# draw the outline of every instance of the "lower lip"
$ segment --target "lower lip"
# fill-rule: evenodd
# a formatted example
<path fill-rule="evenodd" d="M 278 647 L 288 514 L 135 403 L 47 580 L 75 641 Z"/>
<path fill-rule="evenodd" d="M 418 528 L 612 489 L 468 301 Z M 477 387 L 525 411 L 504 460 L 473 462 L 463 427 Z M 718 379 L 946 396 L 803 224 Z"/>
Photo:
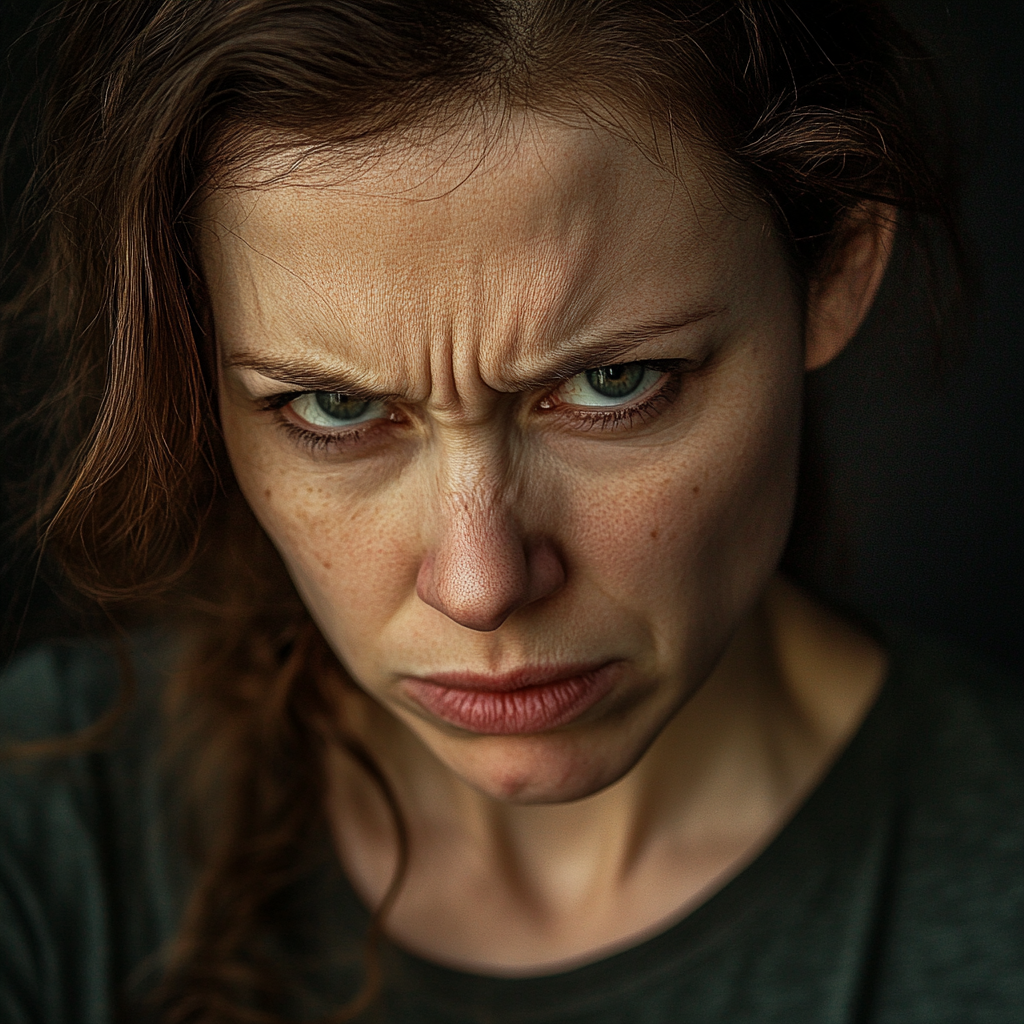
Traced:
<path fill-rule="evenodd" d="M 522 735 L 542 732 L 566 725 L 582 715 L 608 693 L 614 683 L 615 665 L 607 665 L 594 671 L 548 683 L 502 691 L 486 690 L 447 686 L 418 679 L 405 679 L 403 685 L 405 692 L 424 710 L 450 724 L 471 732 L 488 735 Z"/>

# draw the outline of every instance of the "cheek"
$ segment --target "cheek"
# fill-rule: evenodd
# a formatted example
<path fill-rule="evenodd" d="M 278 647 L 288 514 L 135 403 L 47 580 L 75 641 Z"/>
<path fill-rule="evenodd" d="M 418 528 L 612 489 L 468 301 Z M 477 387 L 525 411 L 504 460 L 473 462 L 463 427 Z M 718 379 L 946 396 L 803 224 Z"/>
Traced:
<path fill-rule="evenodd" d="M 389 618 L 414 589 L 419 548 L 414 501 L 402 501 L 400 494 L 385 502 L 366 497 L 366 489 L 345 487 L 327 471 L 310 472 L 305 457 L 297 453 L 293 461 L 278 446 L 260 445 L 259 439 L 225 418 L 224 434 L 236 479 L 253 512 L 282 557 L 303 600 L 318 623 L 332 635 L 358 637 L 372 632 Z M 339 622 L 338 609 L 345 609 L 344 620 Z"/>
<path fill-rule="evenodd" d="M 580 564 L 600 576 L 601 584 L 635 607 L 662 607 L 662 615 L 688 605 L 733 614 L 774 570 L 788 532 L 795 489 L 800 417 L 800 374 L 798 369 L 741 387 L 731 386 L 729 400 L 708 401 L 708 412 L 681 441 L 646 453 L 612 480 L 603 477 L 573 504 Z"/>
<path fill-rule="evenodd" d="M 419 547 L 412 510 L 401 505 L 379 506 L 360 501 L 344 502 L 330 486 L 313 487 L 300 496 L 271 504 L 265 527 L 282 555 L 303 598 L 316 619 L 347 646 L 347 642 L 378 631 L 414 591 L 419 561 Z"/>
<path fill-rule="evenodd" d="M 645 593 L 654 578 L 667 568 L 664 559 L 670 550 L 677 559 L 680 549 L 699 544 L 702 474 L 699 467 L 662 456 L 655 459 L 647 459 L 610 479 L 602 477 L 592 483 L 582 482 L 572 503 L 572 547 L 579 570 L 585 575 L 594 575 L 602 589 L 624 595 Z"/>

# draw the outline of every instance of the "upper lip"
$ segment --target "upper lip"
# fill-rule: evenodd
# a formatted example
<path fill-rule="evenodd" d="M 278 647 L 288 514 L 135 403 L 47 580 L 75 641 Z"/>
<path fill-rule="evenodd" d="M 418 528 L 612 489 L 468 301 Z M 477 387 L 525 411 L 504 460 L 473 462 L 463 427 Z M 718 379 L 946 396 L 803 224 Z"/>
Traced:
<path fill-rule="evenodd" d="M 606 661 L 554 666 L 529 666 L 499 674 L 486 674 L 467 671 L 444 672 L 431 675 L 409 677 L 416 681 L 447 688 L 471 691 L 506 692 L 556 683 L 593 673 L 610 663 Z"/>

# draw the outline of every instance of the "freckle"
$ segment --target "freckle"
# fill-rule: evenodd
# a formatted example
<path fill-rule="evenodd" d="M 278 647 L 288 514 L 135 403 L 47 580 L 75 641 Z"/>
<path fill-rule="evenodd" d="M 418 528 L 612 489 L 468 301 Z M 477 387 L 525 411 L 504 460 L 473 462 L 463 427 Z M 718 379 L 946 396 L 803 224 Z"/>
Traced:
<path fill-rule="evenodd" d="M 264 490 L 264 495 L 265 499 L 269 500 L 271 497 L 271 490 L 269 487 Z"/>
<path fill-rule="evenodd" d="M 650 532 L 650 537 L 653 539 L 657 539 L 660 531 L 656 528 Z"/>
<path fill-rule="evenodd" d="M 696 495 L 699 493 L 700 487 L 699 485 L 694 485 L 692 491 L 693 494 Z"/>
<path fill-rule="evenodd" d="M 332 563 L 328 560 L 322 560 L 322 565 L 324 569 L 330 571 L 332 568 Z"/>

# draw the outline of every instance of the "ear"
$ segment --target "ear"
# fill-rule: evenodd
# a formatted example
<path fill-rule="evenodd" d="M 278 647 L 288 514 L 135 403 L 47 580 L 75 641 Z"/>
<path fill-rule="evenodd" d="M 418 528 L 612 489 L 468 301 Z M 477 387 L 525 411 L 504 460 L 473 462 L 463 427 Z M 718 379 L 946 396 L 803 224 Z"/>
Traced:
<path fill-rule="evenodd" d="M 819 276 L 813 279 L 809 287 L 805 335 L 805 370 L 811 370 L 825 365 L 843 350 L 861 325 L 873 302 L 890 256 L 896 225 L 896 214 L 893 208 L 880 203 L 865 204 L 849 214 L 840 232 L 838 245 Z"/>

